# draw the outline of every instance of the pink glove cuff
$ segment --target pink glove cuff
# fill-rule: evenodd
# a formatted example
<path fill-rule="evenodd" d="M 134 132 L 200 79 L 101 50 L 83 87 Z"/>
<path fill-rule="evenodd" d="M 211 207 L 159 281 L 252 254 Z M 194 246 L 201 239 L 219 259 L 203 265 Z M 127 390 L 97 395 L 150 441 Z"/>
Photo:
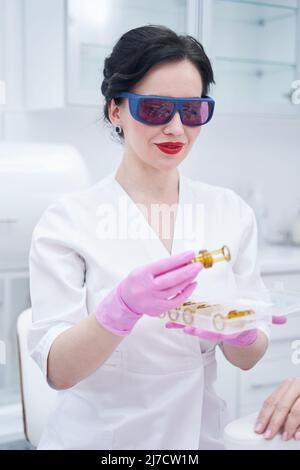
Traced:
<path fill-rule="evenodd" d="M 258 334 L 257 329 L 251 329 L 238 334 L 234 337 L 230 338 L 230 336 L 222 340 L 224 344 L 225 343 L 233 346 L 242 347 L 249 346 L 254 343 L 257 339 Z"/>
<path fill-rule="evenodd" d="M 119 336 L 125 336 L 129 334 L 142 315 L 134 312 L 125 304 L 120 295 L 119 289 L 120 283 L 98 304 L 95 314 L 98 323 L 110 332 Z"/>

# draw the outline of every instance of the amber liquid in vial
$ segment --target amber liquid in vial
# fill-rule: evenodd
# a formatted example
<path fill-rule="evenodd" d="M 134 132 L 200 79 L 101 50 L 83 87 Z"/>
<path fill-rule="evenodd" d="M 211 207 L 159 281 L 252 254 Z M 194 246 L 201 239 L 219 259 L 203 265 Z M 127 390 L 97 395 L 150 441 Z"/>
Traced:
<path fill-rule="evenodd" d="M 231 259 L 231 255 L 228 247 L 224 245 L 221 249 L 212 251 L 204 250 L 199 251 L 195 258 L 194 258 L 192 262 L 200 262 L 203 264 L 204 268 L 208 268 L 212 267 L 214 263 L 222 261 L 227 261 L 228 263 Z"/>

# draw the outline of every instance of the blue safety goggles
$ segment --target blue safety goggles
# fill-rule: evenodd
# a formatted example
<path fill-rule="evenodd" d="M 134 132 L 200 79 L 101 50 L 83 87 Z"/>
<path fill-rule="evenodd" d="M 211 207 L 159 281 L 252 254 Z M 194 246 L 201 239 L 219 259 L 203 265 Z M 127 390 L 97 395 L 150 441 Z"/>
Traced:
<path fill-rule="evenodd" d="M 178 109 L 183 126 L 201 126 L 209 122 L 213 115 L 215 103 L 214 99 L 208 96 L 191 98 L 176 98 L 152 95 L 143 95 L 127 92 L 122 92 L 114 96 L 117 98 L 128 98 L 130 112 L 133 118 L 142 123 L 150 125 L 162 125 L 168 123 L 173 117 Z"/>

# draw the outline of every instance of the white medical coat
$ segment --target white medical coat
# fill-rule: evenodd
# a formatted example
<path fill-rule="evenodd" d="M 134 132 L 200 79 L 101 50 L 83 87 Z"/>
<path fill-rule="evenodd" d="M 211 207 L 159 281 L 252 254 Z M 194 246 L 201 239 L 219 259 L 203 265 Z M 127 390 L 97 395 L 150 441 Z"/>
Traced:
<path fill-rule="evenodd" d="M 222 448 L 222 434 L 225 421 L 225 403 L 214 393 L 213 384 L 216 377 L 215 343 L 206 342 L 177 330 L 166 329 L 161 319 L 144 315 L 131 332 L 97 371 L 68 390 L 59 391 L 55 410 L 51 415 L 39 445 L 40 449 L 198 449 Z M 113 172 L 96 184 L 84 190 L 64 196 L 47 208 L 34 229 L 30 253 L 30 286 L 33 320 L 28 342 L 30 353 L 46 377 L 48 352 L 53 341 L 61 333 L 94 312 L 101 299 L 134 268 L 171 255 L 150 227 L 141 211 L 118 182 Z M 198 277 L 197 291 L 203 295 L 236 286 L 254 289 L 263 285 L 257 267 L 257 235 L 255 218 L 251 208 L 231 190 L 202 183 L 191 179 L 179 172 L 180 178 L 178 211 L 175 226 L 172 255 L 188 250 L 213 249 L 226 245 L 230 248 L 232 259 L 230 263 L 218 263 L 210 269 L 202 270 Z M 134 224 L 143 231 L 150 230 L 151 239 L 138 239 L 131 232 L 121 239 L 103 235 L 104 231 L 101 221 L 104 213 L 103 208 L 113 206 L 123 229 L 130 217 L 136 217 Z M 189 204 L 194 208 L 200 204 L 202 208 L 201 223 L 198 231 L 182 234 L 190 219 L 182 217 Z M 127 204 L 128 212 L 119 206 L 121 200 Z"/>

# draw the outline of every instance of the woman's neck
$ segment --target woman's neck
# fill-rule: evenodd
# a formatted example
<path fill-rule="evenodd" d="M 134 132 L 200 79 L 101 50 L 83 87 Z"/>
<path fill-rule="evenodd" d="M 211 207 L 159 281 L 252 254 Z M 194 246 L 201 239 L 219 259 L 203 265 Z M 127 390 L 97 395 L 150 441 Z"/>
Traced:
<path fill-rule="evenodd" d="M 156 169 L 152 167 L 132 164 L 129 165 L 124 158 L 117 170 L 115 177 L 119 184 L 124 188 L 127 193 L 137 199 L 152 202 L 178 203 L 179 177 L 179 173 L 177 169 L 166 171 Z"/>

